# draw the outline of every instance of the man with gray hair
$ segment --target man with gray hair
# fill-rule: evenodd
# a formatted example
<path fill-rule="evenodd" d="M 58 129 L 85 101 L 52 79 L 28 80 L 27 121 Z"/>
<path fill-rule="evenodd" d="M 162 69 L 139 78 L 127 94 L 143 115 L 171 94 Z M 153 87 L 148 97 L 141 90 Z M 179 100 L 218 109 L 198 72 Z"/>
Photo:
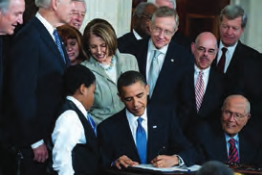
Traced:
<path fill-rule="evenodd" d="M 209 161 L 202 165 L 202 166 L 198 172 L 197 171 L 196 175 L 234 175 L 234 172 L 224 164 L 218 161 Z"/>
<path fill-rule="evenodd" d="M 35 0 L 36 5 L 39 9 L 34 18 L 15 35 L 13 45 L 10 49 L 10 60 L 7 71 L 9 105 L 10 107 L 9 111 L 12 122 L 9 126 L 13 134 L 13 142 L 21 153 L 23 158 L 21 165 L 21 174 L 30 175 L 45 175 L 45 162 L 49 155 L 48 154 L 46 144 L 50 136 L 55 116 L 59 109 L 62 102 L 62 76 L 66 68 L 70 62 L 66 50 L 57 33 L 56 28 L 60 23 L 69 23 L 74 5 L 71 0 Z"/>
<path fill-rule="evenodd" d="M 85 0 L 73 0 L 75 5 L 75 7 L 72 11 L 72 16 L 69 24 L 79 30 L 82 25 L 84 17 L 85 17 L 86 11 L 86 4 Z"/>
<path fill-rule="evenodd" d="M 201 158 L 199 163 L 203 163 L 210 160 L 216 160 L 220 161 L 224 163 L 240 163 L 242 164 L 255 165 L 262 161 L 259 161 L 260 143 L 257 139 L 257 133 L 253 133 L 255 132 L 249 128 L 245 128 L 251 116 L 250 113 L 250 103 L 244 96 L 240 95 L 229 95 L 224 101 L 223 106 L 221 112 L 220 120 L 220 124 L 216 121 L 202 123 L 198 125 L 195 131 L 195 143 L 198 150 Z M 214 119 L 217 116 L 213 116 Z"/>
<path fill-rule="evenodd" d="M 137 41 L 150 36 L 150 31 L 151 19 L 153 14 L 157 8 L 156 7 L 153 3 L 151 3 L 141 2 L 136 8 L 133 15 L 132 20 L 133 27 L 132 31 L 124 35 L 117 40 L 118 44 L 118 48 L 120 52 L 125 53 L 130 53 L 130 49 L 132 49 L 137 45 Z"/>
<path fill-rule="evenodd" d="M 157 7 L 166 6 L 173 9 L 176 9 L 176 0 L 149 0 L 146 2 L 150 2 L 156 4 Z"/>

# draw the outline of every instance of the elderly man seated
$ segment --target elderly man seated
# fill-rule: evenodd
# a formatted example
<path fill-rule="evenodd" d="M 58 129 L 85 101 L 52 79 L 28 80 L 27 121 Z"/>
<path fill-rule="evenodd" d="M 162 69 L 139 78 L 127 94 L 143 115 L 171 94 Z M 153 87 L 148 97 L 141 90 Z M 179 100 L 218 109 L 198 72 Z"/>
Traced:
<path fill-rule="evenodd" d="M 221 116 L 220 118 L 221 124 L 213 121 L 212 123 L 208 122 L 202 123 L 198 125 L 196 131 L 195 144 L 197 145 L 200 156 L 200 163 L 211 160 L 216 160 L 220 161 L 224 163 L 234 163 L 255 164 L 259 163 L 259 157 L 258 159 L 260 145 L 259 144 L 256 137 L 256 134 L 249 128 L 244 127 L 248 122 L 251 116 L 250 113 L 250 103 L 244 96 L 240 95 L 231 95 L 225 99 L 223 104 Z"/>

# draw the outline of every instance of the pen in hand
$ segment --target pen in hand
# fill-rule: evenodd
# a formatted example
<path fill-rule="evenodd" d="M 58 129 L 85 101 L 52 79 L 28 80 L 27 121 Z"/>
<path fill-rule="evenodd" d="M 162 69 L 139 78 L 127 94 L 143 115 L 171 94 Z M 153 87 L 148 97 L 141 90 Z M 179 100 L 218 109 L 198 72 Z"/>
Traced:
<path fill-rule="evenodd" d="M 157 156 L 162 154 L 164 152 L 165 148 L 165 146 L 161 147 L 157 154 Z"/>

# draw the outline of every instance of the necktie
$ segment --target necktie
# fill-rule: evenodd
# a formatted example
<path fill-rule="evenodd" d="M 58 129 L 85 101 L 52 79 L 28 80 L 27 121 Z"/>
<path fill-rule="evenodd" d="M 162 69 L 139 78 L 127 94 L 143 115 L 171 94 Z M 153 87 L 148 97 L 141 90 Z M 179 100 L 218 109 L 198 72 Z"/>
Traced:
<path fill-rule="evenodd" d="M 53 33 L 55 40 L 55 42 L 59 51 L 61 56 L 62 56 L 64 63 L 65 61 L 64 52 L 63 51 L 60 39 L 59 38 L 57 30 L 55 29 Z"/>
<path fill-rule="evenodd" d="M 203 71 L 200 71 L 198 76 L 197 79 L 195 87 L 195 94 L 196 102 L 197 112 L 198 112 L 201 106 L 204 94 L 204 84 L 203 75 Z"/>
<path fill-rule="evenodd" d="M 229 142 L 230 145 L 229 150 L 228 163 L 238 163 L 239 161 L 239 157 L 237 149 L 235 145 L 235 140 L 231 138 L 228 142 Z"/>
<path fill-rule="evenodd" d="M 159 66 L 158 57 L 161 53 L 160 51 L 156 50 L 154 50 L 154 53 L 152 54 L 151 65 L 150 63 L 149 74 L 149 80 L 148 78 L 149 82 L 150 94 L 150 98 L 152 97 L 153 91 L 159 74 Z"/>
<path fill-rule="evenodd" d="M 95 134 L 96 136 L 96 125 L 94 121 L 88 113 L 87 114 L 87 119 Z"/>
<path fill-rule="evenodd" d="M 228 49 L 224 47 L 220 50 L 222 50 L 222 55 L 217 65 L 217 70 L 222 73 L 224 73 L 225 61 L 226 58 L 225 55 Z"/>
<path fill-rule="evenodd" d="M 147 146 L 146 133 L 144 129 L 141 124 L 141 123 L 143 119 L 140 116 L 137 120 L 138 124 L 136 132 L 136 144 L 138 153 L 142 164 L 145 164 L 147 159 Z"/>

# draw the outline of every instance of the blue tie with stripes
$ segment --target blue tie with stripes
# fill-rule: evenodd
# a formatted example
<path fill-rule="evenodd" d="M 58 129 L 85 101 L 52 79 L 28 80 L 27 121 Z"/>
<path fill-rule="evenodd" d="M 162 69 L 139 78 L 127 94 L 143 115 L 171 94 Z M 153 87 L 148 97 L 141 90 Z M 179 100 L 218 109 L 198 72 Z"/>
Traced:
<path fill-rule="evenodd" d="M 64 62 L 66 63 L 64 53 L 62 47 L 61 42 L 59 38 L 57 30 L 55 29 L 53 33 L 53 34 L 55 38 L 55 42 L 59 51 L 59 52 L 62 57 Z"/>
<path fill-rule="evenodd" d="M 138 124 L 136 132 L 136 144 L 138 153 L 142 164 L 145 164 L 147 159 L 147 146 L 146 133 L 144 129 L 141 124 L 141 123 L 143 119 L 140 116 L 137 120 Z"/>

